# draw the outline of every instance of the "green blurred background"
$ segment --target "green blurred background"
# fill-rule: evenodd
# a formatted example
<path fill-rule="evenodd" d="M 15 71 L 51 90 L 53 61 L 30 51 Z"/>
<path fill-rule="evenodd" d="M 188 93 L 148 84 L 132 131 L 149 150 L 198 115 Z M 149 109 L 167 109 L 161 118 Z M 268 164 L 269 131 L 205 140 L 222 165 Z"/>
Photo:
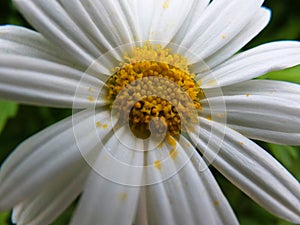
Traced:
<path fill-rule="evenodd" d="M 35 133 L 67 116 L 71 115 L 71 110 L 63 109 L 55 109 L 43 107 L 38 107 L 22 105 L 18 105 L 12 102 L 8 102 L 0 99 L 0 163 L 2 163 L 18 144 Z M 272 20 L 267 28 L 244 48 L 245 49 L 270 41 L 287 39 L 300 40 L 300 0 L 266 0 L 264 5 L 272 9 Z M 232 185 L 216 171 L 212 167 L 212 170 L 229 200 L 240 221 L 241 225 L 286 225 L 291 224 L 273 216 L 256 204 Z M 300 181 L 300 147 L 282 146 L 258 142 L 259 144 L 269 151 L 273 155 Z M 0 5 L 0 24 L 15 24 L 25 26 L 30 28 L 30 26 L 15 9 L 10 0 L 1 0 Z M 283 80 L 298 83 L 300 84 L 300 66 L 282 71 L 269 73 L 259 79 L 272 79 Z M 68 222 L 74 208 L 73 204 L 53 225 L 66 225 Z M 6 225 L 11 224 L 10 219 L 10 212 L 0 212 L 0 225 Z"/>

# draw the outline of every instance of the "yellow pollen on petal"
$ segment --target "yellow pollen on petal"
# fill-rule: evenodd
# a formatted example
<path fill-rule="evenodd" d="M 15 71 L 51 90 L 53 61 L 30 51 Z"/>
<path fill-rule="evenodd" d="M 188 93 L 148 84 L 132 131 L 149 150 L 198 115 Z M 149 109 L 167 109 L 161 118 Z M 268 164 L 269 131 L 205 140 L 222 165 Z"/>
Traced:
<path fill-rule="evenodd" d="M 169 135 L 168 136 L 167 134 L 166 139 L 167 142 L 170 146 L 175 147 L 177 143 L 175 139 Z"/>
<path fill-rule="evenodd" d="M 95 100 L 96 99 L 92 96 L 88 96 L 88 100 L 91 102 L 94 102 Z"/>
<path fill-rule="evenodd" d="M 238 142 L 238 145 L 239 143 L 242 147 L 244 144 L 244 142 L 240 142 L 242 141 Z"/>
<path fill-rule="evenodd" d="M 166 0 L 163 4 L 163 9 L 167 9 L 169 6 L 169 2 L 170 4 L 169 0 Z"/>
<path fill-rule="evenodd" d="M 155 168 L 159 170 L 163 169 L 162 168 L 162 166 L 161 161 L 157 160 L 156 160 L 153 165 L 154 165 Z"/>
<path fill-rule="evenodd" d="M 223 114 L 219 113 L 217 115 L 218 118 L 222 118 L 223 116 Z"/>
<path fill-rule="evenodd" d="M 96 123 L 96 127 L 104 129 L 107 129 L 108 128 L 108 124 L 104 124 L 99 121 L 97 122 Z"/>
<path fill-rule="evenodd" d="M 219 201 L 215 200 L 214 203 L 215 206 L 219 206 L 220 202 L 219 204 Z"/>
<path fill-rule="evenodd" d="M 139 40 L 138 39 L 136 35 L 133 35 L 134 42 L 135 41 Z"/>
<path fill-rule="evenodd" d="M 197 123 L 197 117 L 194 112 L 202 109 L 200 102 L 205 96 L 203 91 L 195 80 L 195 74 L 190 73 L 187 60 L 184 56 L 179 55 L 175 53 L 171 53 L 171 49 L 166 49 L 159 45 L 153 45 L 148 41 L 141 47 L 134 47 L 131 55 L 125 55 L 123 64 L 118 66 L 113 70 L 113 74 L 106 83 L 108 89 L 108 93 L 106 97 L 112 103 L 111 107 L 117 114 L 117 116 L 122 123 L 128 123 L 133 134 L 137 137 L 142 139 L 146 139 L 153 133 L 157 136 L 165 135 L 178 136 L 185 128 L 181 125 L 191 125 Z"/>
<path fill-rule="evenodd" d="M 212 121 L 212 116 L 210 115 L 206 117 L 207 119 Z"/>
<path fill-rule="evenodd" d="M 163 141 L 159 143 L 157 147 L 159 149 L 161 149 L 163 146 L 164 142 Z"/>
<path fill-rule="evenodd" d="M 246 97 L 249 97 L 251 95 L 248 93 L 247 92 Z"/>
<path fill-rule="evenodd" d="M 125 193 L 123 193 L 119 195 L 119 198 L 121 202 L 124 202 L 128 197 L 129 196 Z"/>
<path fill-rule="evenodd" d="M 206 83 L 208 86 L 216 86 L 218 84 L 216 79 L 213 79 L 209 81 Z"/>
<path fill-rule="evenodd" d="M 178 154 L 178 150 L 176 148 L 172 148 L 170 152 L 169 153 L 169 157 L 173 159 L 174 160 L 177 158 Z"/>

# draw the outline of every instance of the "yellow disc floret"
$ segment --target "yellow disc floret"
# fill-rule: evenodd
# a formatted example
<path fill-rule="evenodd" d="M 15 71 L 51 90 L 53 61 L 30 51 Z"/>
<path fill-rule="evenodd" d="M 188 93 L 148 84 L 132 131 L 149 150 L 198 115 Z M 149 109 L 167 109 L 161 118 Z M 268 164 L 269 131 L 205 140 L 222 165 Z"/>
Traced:
<path fill-rule="evenodd" d="M 186 59 L 182 56 L 175 54 L 170 54 L 170 49 L 164 49 L 160 46 L 155 46 L 147 43 L 143 46 L 134 48 L 132 57 L 125 56 L 125 63 L 119 68 L 114 73 L 107 81 L 108 91 L 107 99 L 113 101 L 112 108 L 117 111 L 120 121 L 125 122 L 129 122 L 130 127 L 135 136 L 145 139 L 150 136 L 150 132 L 154 131 L 154 135 L 168 134 L 175 136 L 179 134 L 182 130 L 182 124 L 190 124 L 196 122 L 195 114 L 193 114 L 194 110 L 201 109 L 200 101 L 204 96 L 202 91 L 194 80 L 195 75 L 189 72 Z"/>

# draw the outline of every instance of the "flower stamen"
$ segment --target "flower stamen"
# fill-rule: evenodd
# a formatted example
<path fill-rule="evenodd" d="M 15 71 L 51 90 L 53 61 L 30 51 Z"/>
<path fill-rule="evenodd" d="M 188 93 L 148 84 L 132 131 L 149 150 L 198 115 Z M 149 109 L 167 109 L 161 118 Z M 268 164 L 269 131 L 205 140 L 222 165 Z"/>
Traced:
<path fill-rule="evenodd" d="M 145 139 L 149 137 L 152 131 L 155 131 L 155 135 L 159 136 L 165 133 L 175 136 L 180 134 L 183 124 L 195 122 L 196 120 L 192 109 L 201 109 L 200 101 L 204 96 L 203 92 L 194 80 L 195 75 L 189 72 L 186 59 L 182 56 L 175 54 L 170 54 L 170 49 L 163 49 L 159 44 L 156 48 L 147 42 L 142 48 L 136 47 L 132 57 L 125 56 L 126 63 L 113 74 L 107 82 L 108 90 L 107 99 L 114 102 L 112 108 L 118 111 L 118 117 L 124 122 L 128 121 L 132 132 L 139 138 Z"/>

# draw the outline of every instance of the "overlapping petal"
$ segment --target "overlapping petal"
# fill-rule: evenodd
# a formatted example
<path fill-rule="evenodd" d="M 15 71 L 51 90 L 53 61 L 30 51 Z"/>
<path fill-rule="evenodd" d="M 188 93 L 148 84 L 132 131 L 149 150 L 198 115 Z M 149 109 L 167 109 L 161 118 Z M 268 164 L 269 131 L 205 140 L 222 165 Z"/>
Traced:
<path fill-rule="evenodd" d="M 107 1 L 93 0 L 72 2 L 67 0 L 61 0 L 62 7 L 66 10 L 67 13 L 78 26 L 82 32 L 88 36 L 90 40 L 98 49 L 102 54 L 108 51 L 123 45 L 127 45 L 127 50 L 130 50 L 134 41 L 134 36 L 131 32 L 132 23 L 131 25 L 126 17 L 129 13 L 125 10 L 130 10 L 124 6 L 118 1 Z M 119 51 L 114 51 L 110 53 L 118 60 L 122 62 L 125 49 L 120 48 Z"/>
<path fill-rule="evenodd" d="M 55 45 L 54 45 L 41 35 L 41 34 L 29 29 L 17 26 L 10 25 L 0 26 L 0 55 L 6 55 L 24 56 L 31 57 L 35 59 L 42 59 L 75 68 L 77 68 L 84 71 L 87 68 L 81 68 L 80 61 L 76 61 L 71 57 Z"/>
<path fill-rule="evenodd" d="M 201 61 L 194 64 L 190 65 L 191 69 L 194 73 L 198 74 L 198 78 L 204 75 L 204 72 L 213 68 L 226 60 L 236 53 L 260 32 L 268 23 L 270 19 L 271 14 L 270 10 L 261 7 L 251 19 L 249 23 L 235 36 L 225 45 L 220 49 L 213 54 L 206 58 Z"/>
<path fill-rule="evenodd" d="M 83 189 L 84 183 L 86 180 L 90 171 L 90 167 L 85 163 L 79 163 L 74 166 L 72 166 L 61 172 L 56 178 L 51 180 L 51 183 L 46 186 L 42 191 L 35 195 L 27 199 L 16 206 L 13 210 L 13 214 L 12 218 L 13 222 L 19 225 L 25 225 L 32 224 L 30 225 L 50 224 L 77 198 Z"/>
<path fill-rule="evenodd" d="M 215 167 L 228 179 L 259 204 L 274 214 L 287 220 L 296 223 L 300 223 L 300 184 L 283 166 L 264 150 L 244 136 L 229 128 L 221 124 L 200 117 L 200 125 L 196 131 L 197 135 L 194 133 L 190 133 L 190 136 L 208 161 Z"/>
<path fill-rule="evenodd" d="M 271 71 L 284 69 L 290 67 L 300 64 L 300 42 L 294 41 L 279 41 L 261 45 L 252 49 L 245 51 L 234 56 L 225 62 L 212 69 L 212 70 L 198 76 L 197 79 L 200 79 L 202 88 L 211 88 L 230 85 L 255 78 L 264 74 Z"/>
<path fill-rule="evenodd" d="M 254 80 L 246 81 L 241 83 L 228 86 L 222 88 L 222 91 L 224 96 L 244 95 L 254 95 L 263 96 L 276 97 L 297 102 L 299 100 L 300 94 L 300 86 L 297 84 L 288 82 L 272 80 L 264 80 L 256 79 L 258 80 Z M 212 90 L 214 89 L 209 89 L 205 91 L 211 92 L 210 96 L 212 96 L 214 91 Z"/>
<path fill-rule="evenodd" d="M 175 0 L 171 1 L 167 0 L 160 0 L 156 1 L 148 0 L 142 1 L 136 0 L 131 3 L 136 10 L 136 14 L 137 16 L 136 20 L 139 21 L 139 30 L 142 31 L 141 36 L 143 42 L 148 40 L 155 43 L 159 43 L 163 46 L 167 45 L 177 32 L 189 14 L 194 4 L 194 0 L 189 1 L 179 0 Z"/>
<path fill-rule="evenodd" d="M 149 215 L 148 224 L 193 224 L 197 225 L 202 224 L 238 224 L 234 214 L 231 208 L 205 163 L 200 156 L 195 150 L 194 146 L 187 141 L 183 136 L 177 144 L 176 150 L 173 150 L 171 157 L 172 157 L 173 164 L 162 161 L 161 167 L 157 168 L 153 167 L 152 170 L 148 170 L 146 177 L 156 176 L 163 181 L 146 187 L 145 188 L 145 201 L 147 211 L 146 215 Z M 165 170 L 177 170 L 177 173 L 169 179 L 164 180 Z M 152 162 L 156 160 L 150 153 L 147 162 Z M 158 156 L 160 150 L 156 149 Z"/>
<path fill-rule="evenodd" d="M 296 145 L 300 145 L 300 106 L 299 102 L 300 94 L 300 90 L 299 85 L 285 82 L 273 81 L 254 80 L 223 88 L 223 96 L 210 97 L 202 101 L 203 109 L 202 113 L 207 116 L 211 114 L 213 118 L 226 117 L 228 125 L 229 126 L 250 138 L 281 144 Z M 226 106 L 226 110 L 225 112 L 223 106 L 224 102 Z M 209 108 L 212 104 L 214 106 L 213 110 Z M 213 95 L 213 90 L 207 92 Z"/>
<path fill-rule="evenodd" d="M 86 68 L 71 57 L 55 45 L 52 44 L 40 34 L 34 31 L 24 28 L 16 26 L 2 26 L 0 29 L 0 54 L 1 62 L 0 77 L 1 81 L 0 88 L 0 97 L 24 103 L 68 108 L 72 107 L 74 99 L 75 91 L 80 91 L 76 97 L 76 108 L 83 108 L 93 104 L 88 99 L 93 94 L 88 92 L 88 88 L 98 90 L 104 85 L 100 81 L 92 76 L 99 78 L 102 74 L 103 68 L 99 69 L 99 65 L 94 65 L 86 71 Z"/>
<path fill-rule="evenodd" d="M 177 44 L 179 46 L 172 46 L 176 48 L 176 47 L 180 46 L 180 44 L 186 35 L 187 31 L 188 33 L 194 25 L 199 19 L 199 18 L 204 12 L 207 8 L 209 4 L 210 1 L 208 0 L 204 0 L 200 1 L 194 1 L 191 9 L 186 18 L 184 22 L 179 29 L 170 42 L 171 43 Z"/>
<path fill-rule="evenodd" d="M 97 47 L 90 41 L 88 37 L 72 19 L 72 18 L 66 11 L 58 1 L 45 1 L 41 0 L 35 1 L 31 1 L 15 0 L 14 2 L 18 8 L 29 22 L 41 33 L 49 40 L 54 43 L 63 50 L 67 52 L 74 57 L 84 65 L 89 66 L 94 60 L 96 58 L 101 55 Z"/>
<path fill-rule="evenodd" d="M 36 194 L 49 185 L 55 177 L 59 177 L 61 172 L 70 167 L 74 168 L 87 163 L 83 157 L 91 157 L 99 151 L 99 139 L 98 135 L 102 137 L 106 133 L 110 131 L 112 125 L 108 124 L 108 129 L 98 129 L 98 133 L 95 133 L 95 120 L 109 120 L 110 116 L 108 112 L 104 111 L 95 115 L 93 111 L 88 110 L 79 113 L 72 118 L 68 118 L 46 129 L 23 142 L 5 162 L 2 166 L 0 176 L 0 206 L 1 210 L 12 208 L 19 203 Z M 76 129 L 76 139 L 73 129 Z M 79 146 L 85 149 L 78 149 Z M 94 127 L 89 126 L 93 123 Z"/>
<path fill-rule="evenodd" d="M 142 183 L 143 161 L 143 154 L 136 152 L 121 143 L 117 136 L 113 134 L 109 139 L 100 153 L 94 166 L 89 179 L 84 189 L 84 193 L 82 197 L 79 205 L 71 223 L 72 225 L 91 224 L 97 224 L 110 225 L 118 224 L 131 225 L 135 215 L 140 190 L 140 186 Z M 128 135 L 128 131 L 124 132 L 121 131 L 120 136 L 129 138 L 128 143 L 132 136 Z"/>
<path fill-rule="evenodd" d="M 103 54 L 112 49 L 127 44 L 127 48 L 121 48 L 121 51 L 115 51 L 111 53 L 115 58 L 121 61 L 126 50 L 130 52 L 131 46 L 134 42 L 144 41 L 148 40 L 162 42 L 166 45 L 173 37 L 178 30 L 188 14 L 194 1 L 187 2 L 182 0 L 170 1 L 161 0 L 157 1 L 115 1 L 78 1 L 74 2 L 61 0 L 62 1 L 45 1 L 41 0 L 35 1 L 31 1 L 15 0 L 16 5 L 23 14 L 33 26 L 50 40 L 79 61 L 87 67 L 96 59 Z M 52 8 L 51 11 L 46 9 Z"/>
<path fill-rule="evenodd" d="M 185 54 L 191 64 L 198 62 L 199 60 L 204 61 L 223 47 L 239 33 L 251 20 L 259 9 L 263 1 L 259 0 L 252 1 L 236 0 L 231 1 L 225 0 L 221 0 L 217 1 L 212 1 L 204 12 L 186 34 L 183 40 L 178 44 L 189 51 L 185 53 L 184 49 L 179 49 L 179 54 Z M 189 52 L 196 54 L 190 56 Z"/>
<path fill-rule="evenodd" d="M 39 59 L 28 56 L 14 55 L 1 55 L 0 57 L 0 98 L 4 98 L 22 103 L 32 104 L 56 107 L 72 108 L 75 99 L 76 101 L 76 108 L 86 108 L 95 104 L 98 105 L 108 104 L 102 99 L 98 99 L 96 95 L 100 93 L 100 87 L 104 87 L 104 83 L 100 80 L 88 74 L 76 69 L 44 59 Z M 76 93 L 77 89 L 78 89 L 80 93 Z M 89 91 L 94 89 L 94 92 Z M 76 94 L 76 99 L 73 98 Z"/>
<path fill-rule="evenodd" d="M 76 212 L 71 221 L 71 225 L 92 224 L 99 224 L 111 225 L 118 224 L 131 225 L 134 217 L 139 194 L 139 187 L 130 187 L 115 183 L 107 180 L 96 173 L 92 172 L 88 183 Z"/>

